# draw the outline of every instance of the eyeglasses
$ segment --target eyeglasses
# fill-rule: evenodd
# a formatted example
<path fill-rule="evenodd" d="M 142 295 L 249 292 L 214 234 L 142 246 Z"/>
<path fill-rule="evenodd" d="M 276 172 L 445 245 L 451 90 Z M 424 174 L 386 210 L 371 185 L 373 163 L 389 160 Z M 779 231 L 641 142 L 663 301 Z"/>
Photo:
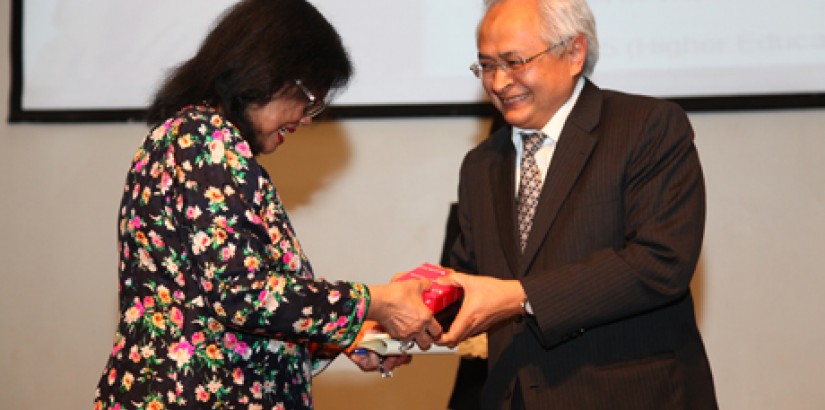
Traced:
<path fill-rule="evenodd" d="M 306 117 L 311 118 L 315 117 L 325 110 L 328 106 L 326 102 L 317 98 L 300 80 L 294 80 L 295 84 L 304 94 L 308 101 L 303 111 L 303 116 Z"/>
<path fill-rule="evenodd" d="M 526 58 L 516 57 L 512 57 L 503 61 L 487 60 L 477 62 L 468 67 L 478 79 L 489 79 L 495 74 L 496 70 L 501 70 L 509 75 L 518 73 L 525 68 L 527 64 L 531 62 L 540 56 L 568 43 L 574 37 L 569 37 L 565 39 L 557 42 L 546 49 Z"/>

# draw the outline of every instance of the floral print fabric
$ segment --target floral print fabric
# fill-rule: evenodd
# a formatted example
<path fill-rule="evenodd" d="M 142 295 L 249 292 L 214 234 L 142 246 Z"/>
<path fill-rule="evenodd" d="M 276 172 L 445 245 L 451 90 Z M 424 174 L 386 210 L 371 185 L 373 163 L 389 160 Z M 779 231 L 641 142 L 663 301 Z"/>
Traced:
<path fill-rule="evenodd" d="M 316 280 L 267 173 L 252 156 L 248 145 L 236 128 L 209 106 L 189 106 L 151 132 L 135 156 L 126 181 L 119 217 L 119 284 L 120 316 L 112 351 L 97 389 L 94 409 L 312 409 L 311 376 L 328 356 L 315 346 L 342 348 L 353 342 L 364 320 L 369 301 L 368 289 L 363 284 Z"/>

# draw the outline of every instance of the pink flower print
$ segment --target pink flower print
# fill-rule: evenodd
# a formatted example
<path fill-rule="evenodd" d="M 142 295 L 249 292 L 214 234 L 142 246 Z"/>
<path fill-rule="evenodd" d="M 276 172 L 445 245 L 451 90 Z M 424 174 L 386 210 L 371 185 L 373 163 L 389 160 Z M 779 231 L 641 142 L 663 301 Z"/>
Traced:
<path fill-rule="evenodd" d="M 130 231 L 135 231 L 133 230 L 139 229 L 145 226 L 145 225 L 139 216 L 135 216 L 135 217 L 129 220 L 128 227 Z"/>
<path fill-rule="evenodd" d="M 262 225 L 262 219 L 256 214 L 251 210 L 247 210 L 245 213 L 247 220 L 254 224 L 258 225 Z"/>
<path fill-rule="evenodd" d="M 162 240 L 164 239 L 154 231 L 150 231 L 149 236 L 151 239 L 152 244 L 157 248 L 164 248 L 166 243 Z"/>
<path fill-rule="evenodd" d="M 147 155 L 143 155 L 140 159 L 140 160 L 135 163 L 135 171 L 139 173 L 141 172 L 143 168 L 147 165 L 149 161 L 149 157 Z"/>
<path fill-rule="evenodd" d="M 190 220 L 193 220 L 198 218 L 202 213 L 201 209 L 197 206 L 191 206 L 186 209 L 186 218 Z"/>
<path fill-rule="evenodd" d="M 203 332 L 197 331 L 199 332 L 195 332 L 192 336 L 192 341 L 195 345 L 199 345 L 205 341 L 205 336 Z"/>
<path fill-rule="evenodd" d="M 183 327 L 184 318 L 182 313 L 181 310 L 176 307 L 172 307 L 170 310 L 170 319 L 175 325 L 179 327 Z"/>
<path fill-rule="evenodd" d="M 252 154 L 249 146 L 245 141 L 241 141 L 236 144 L 235 148 L 238 152 L 241 155 L 246 158 L 251 158 Z"/>
<path fill-rule="evenodd" d="M 202 402 L 207 402 L 210 396 L 209 392 L 203 387 L 204 386 L 198 385 L 195 391 L 196 395 L 196 400 Z"/>
<path fill-rule="evenodd" d="M 235 254 L 235 245 L 231 243 L 221 249 L 221 255 L 220 253 L 221 260 L 225 262 L 230 260 Z"/>
<path fill-rule="evenodd" d="M 177 363 L 178 368 L 181 368 L 187 364 L 194 353 L 194 346 L 189 343 L 185 338 L 181 337 L 180 341 L 176 343 L 172 343 L 169 349 L 168 356 Z"/>
<path fill-rule="evenodd" d="M 133 306 L 137 311 L 139 315 L 143 315 L 145 311 L 145 307 L 141 301 L 138 297 L 135 297 Z"/>
<path fill-rule="evenodd" d="M 235 368 L 234 368 L 232 372 L 233 382 L 238 385 L 242 385 L 244 381 L 244 374 L 242 369 L 237 367 Z"/>
<path fill-rule="evenodd" d="M 164 194 L 168 191 L 172 184 L 172 179 L 171 175 L 167 172 L 163 172 L 161 178 L 160 189 L 161 193 L 165 193 Z"/>
<path fill-rule="evenodd" d="M 334 322 L 329 322 L 323 326 L 322 331 L 323 333 L 328 334 L 332 332 L 338 328 L 337 324 Z"/>
<path fill-rule="evenodd" d="M 366 308 L 367 304 L 365 299 L 362 299 L 358 304 L 356 312 L 357 312 L 356 315 L 359 320 L 363 319 L 365 316 Z"/>
<path fill-rule="evenodd" d="M 233 333 L 225 333 L 224 335 L 223 342 L 224 346 L 229 349 L 233 350 L 237 346 L 238 342 L 237 336 Z"/>
<path fill-rule="evenodd" d="M 109 384 L 109 385 L 113 385 L 117 378 L 117 370 L 113 368 L 109 370 L 108 378 L 107 380 Z"/>
<path fill-rule="evenodd" d="M 221 228 L 226 229 L 228 225 L 228 222 L 226 217 L 221 215 L 222 216 L 216 216 L 213 220 L 213 224 Z"/>
<path fill-rule="evenodd" d="M 137 345 L 134 345 L 130 350 L 129 354 L 129 358 L 133 363 L 137 363 L 141 360 L 141 356 L 138 349 Z"/>
<path fill-rule="evenodd" d="M 235 353 L 236 353 L 246 359 L 248 359 L 251 352 L 251 351 L 248 344 L 242 341 L 239 341 L 235 347 L 234 349 Z"/>
<path fill-rule="evenodd" d="M 250 391 L 255 399 L 261 399 L 263 396 L 263 387 L 261 383 L 257 381 L 255 381 L 250 388 Z"/>
<path fill-rule="evenodd" d="M 119 334 L 117 338 L 117 342 L 113 347 L 112 352 L 112 356 L 115 356 L 125 345 L 125 338 L 123 337 Z"/>

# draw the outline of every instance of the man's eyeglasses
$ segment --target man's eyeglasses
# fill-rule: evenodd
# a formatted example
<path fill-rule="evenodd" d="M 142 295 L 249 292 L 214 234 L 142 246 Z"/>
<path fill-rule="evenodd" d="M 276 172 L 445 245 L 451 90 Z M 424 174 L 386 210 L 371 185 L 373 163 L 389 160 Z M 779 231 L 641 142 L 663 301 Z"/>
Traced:
<path fill-rule="evenodd" d="M 509 75 L 516 74 L 522 70 L 531 62 L 540 56 L 568 43 L 573 37 L 569 37 L 565 39 L 552 44 L 551 46 L 527 58 L 513 57 L 502 61 L 488 60 L 479 61 L 471 65 L 470 69 L 477 78 L 481 79 L 490 78 L 494 75 L 496 70 L 501 70 Z"/>
<path fill-rule="evenodd" d="M 295 84 L 304 94 L 308 101 L 304 109 L 303 114 L 304 117 L 313 118 L 320 114 L 328 106 L 326 102 L 317 98 L 300 80 L 295 80 Z"/>

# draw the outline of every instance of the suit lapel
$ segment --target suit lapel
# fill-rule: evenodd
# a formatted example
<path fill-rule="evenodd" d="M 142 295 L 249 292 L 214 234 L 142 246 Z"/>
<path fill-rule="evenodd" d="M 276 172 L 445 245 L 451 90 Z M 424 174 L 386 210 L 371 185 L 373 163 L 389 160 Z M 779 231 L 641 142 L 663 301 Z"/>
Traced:
<path fill-rule="evenodd" d="M 565 124 L 556 147 L 542 190 L 530 234 L 523 253 L 519 259 L 518 267 L 515 271 L 517 278 L 526 274 L 557 216 L 560 209 L 586 164 L 596 144 L 596 138 L 590 133 L 598 122 L 602 99 L 600 91 L 588 81 Z"/>

